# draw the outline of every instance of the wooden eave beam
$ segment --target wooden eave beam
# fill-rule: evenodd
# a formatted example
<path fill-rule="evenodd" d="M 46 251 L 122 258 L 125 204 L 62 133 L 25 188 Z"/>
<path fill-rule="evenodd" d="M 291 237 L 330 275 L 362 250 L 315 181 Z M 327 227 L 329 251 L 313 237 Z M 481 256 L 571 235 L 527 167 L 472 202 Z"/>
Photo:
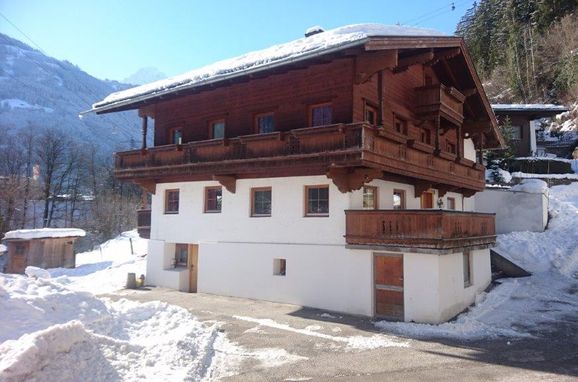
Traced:
<path fill-rule="evenodd" d="M 355 58 L 355 74 L 356 72 L 355 80 L 356 84 L 361 84 L 366 82 L 376 73 L 385 69 L 392 69 L 398 65 L 398 54 L 397 50 L 385 50 L 379 52 L 363 54 Z"/>
<path fill-rule="evenodd" d="M 231 175 L 213 175 L 213 180 L 215 180 L 219 182 L 228 191 L 234 194 L 236 191 L 236 182 L 237 178 L 235 176 Z"/>
<path fill-rule="evenodd" d="M 335 185 L 336 185 L 340 192 L 345 193 L 360 189 L 364 185 L 370 182 L 374 179 L 381 178 L 383 173 L 381 170 L 373 168 L 356 168 L 332 166 L 328 169 L 326 176 L 331 179 Z"/>
<path fill-rule="evenodd" d="M 398 62 L 396 67 L 394 68 L 394 72 L 399 73 L 414 65 L 423 64 L 428 62 L 434 59 L 435 55 L 433 48 L 428 50 L 428 51 L 401 58 L 398 58 Z"/>

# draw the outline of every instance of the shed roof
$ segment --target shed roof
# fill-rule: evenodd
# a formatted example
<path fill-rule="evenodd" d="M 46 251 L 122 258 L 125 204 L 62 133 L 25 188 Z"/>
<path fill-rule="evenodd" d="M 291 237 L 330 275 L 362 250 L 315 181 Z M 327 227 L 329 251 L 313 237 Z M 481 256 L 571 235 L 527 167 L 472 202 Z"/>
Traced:
<path fill-rule="evenodd" d="M 441 37 L 456 38 L 452 36 L 446 36 L 437 30 L 393 25 L 369 24 L 356 24 L 341 27 L 264 49 L 214 63 L 177 76 L 147 84 L 111 94 L 101 101 L 96 103 L 92 107 L 92 111 L 101 112 L 112 111 L 131 104 L 207 84 L 214 83 L 235 77 L 276 67 L 364 44 L 372 37 Z"/>
<path fill-rule="evenodd" d="M 546 104 L 491 104 L 493 111 L 497 114 L 506 114 L 510 113 L 521 114 L 531 114 L 540 117 L 540 116 L 544 117 L 551 116 L 568 111 L 568 108 L 562 105 Z"/>
<path fill-rule="evenodd" d="M 83 237 L 87 234 L 84 230 L 75 228 L 44 228 L 40 229 L 26 229 L 10 231 L 6 233 L 3 239 L 6 240 L 29 240 L 36 239 L 53 238 L 76 237 Z"/>

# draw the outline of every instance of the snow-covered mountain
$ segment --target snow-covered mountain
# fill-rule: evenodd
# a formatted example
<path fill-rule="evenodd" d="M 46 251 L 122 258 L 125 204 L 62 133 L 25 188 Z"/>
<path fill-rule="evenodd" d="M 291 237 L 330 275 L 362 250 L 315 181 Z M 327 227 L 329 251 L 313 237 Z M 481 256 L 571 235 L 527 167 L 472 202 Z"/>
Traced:
<path fill-rule="evenodd" d="M 139 69 L 139 70 L 123 80 L 123 83 L 137 85 L 141 85 L 153 82 L 164 79 L 168 77 L 158 69 L 154 67 L 147 67 Z"/>
<path fill-rule="evenodd" d="M 138 146 L 140 137 L 140 121 L 135 111 L 102 115 L 89 114 L 79 119 L 79 112 L 90 109 L 92 103 L 100 100 L 112 92 L 131 87 L 114 81 L 105 81 L 92 77 L 73 64 L 49 57 L 25 44 L 0 33 L 0 134 L 9 133 L 16 133 L 21 129 L 58 128 L 65 134 L 81 142 L 90 142 L 96 144 L 102 155 L 110 155 L 113 151 L 122 150 Z"/>

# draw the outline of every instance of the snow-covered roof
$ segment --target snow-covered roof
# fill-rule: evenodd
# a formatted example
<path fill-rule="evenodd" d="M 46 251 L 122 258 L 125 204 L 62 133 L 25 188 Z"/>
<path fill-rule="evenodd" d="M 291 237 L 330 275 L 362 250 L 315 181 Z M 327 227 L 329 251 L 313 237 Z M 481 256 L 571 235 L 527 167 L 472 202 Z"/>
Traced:
<path fill-rule="evenodd" d="M 45 238 L 77 237 L 82 237 L 86 235 L 85 231 L 81 229 L 71 228 L 43 228 L 41 229 L 25 229 L 10 231 L 5 234 L 4 240 L 15 239 L 21 239 L 25 240 Z"/>
<path fill-rule="evenodd" d="M 560 113 L 564 112 L 568 110 L 565 106 L 561 105 L 547 104 L 492 104 L 492 109 L 495 111 L 523 112 L 555 112 Z"/>
<path fill-rule="evenodd" d="M 258 51 L 251 52 L 243 55 L 211 64 L 180 75 L 111 94 L 101 101 L 94 104 L 92 110 L 97 112 L 115 108 L 167 94 L 259 71 L 311 58 L 322 54 L 326 54 L 363 44 L 373 37 L 444 37 L 444 34 L 436 30 L 394 25 L 368 24 L 356 24 L 337 28 Z"/>

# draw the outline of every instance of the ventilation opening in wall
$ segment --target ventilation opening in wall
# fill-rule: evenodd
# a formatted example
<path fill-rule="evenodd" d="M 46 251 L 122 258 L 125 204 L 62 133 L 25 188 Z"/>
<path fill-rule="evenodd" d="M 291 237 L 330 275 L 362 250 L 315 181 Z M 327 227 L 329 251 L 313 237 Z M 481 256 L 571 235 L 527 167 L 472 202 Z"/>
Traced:
<path fill-rule="evenodd" d="M 285 276 L 286 274 L 286 259 L 274 259 L 274 275 L 281 276 Z"/>

